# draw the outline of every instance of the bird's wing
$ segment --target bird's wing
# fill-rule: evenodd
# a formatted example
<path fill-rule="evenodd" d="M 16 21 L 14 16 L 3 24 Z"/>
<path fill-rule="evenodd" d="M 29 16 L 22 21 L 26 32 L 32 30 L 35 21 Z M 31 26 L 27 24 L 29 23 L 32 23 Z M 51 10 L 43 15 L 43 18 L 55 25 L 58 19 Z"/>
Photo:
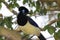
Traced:
<path fill-rule="evenodd" d="M 35 27 L 39 27 L 37 24 L 32 18 L 28 17 L 28 19 L 29 23 L 35 26 Z"/>

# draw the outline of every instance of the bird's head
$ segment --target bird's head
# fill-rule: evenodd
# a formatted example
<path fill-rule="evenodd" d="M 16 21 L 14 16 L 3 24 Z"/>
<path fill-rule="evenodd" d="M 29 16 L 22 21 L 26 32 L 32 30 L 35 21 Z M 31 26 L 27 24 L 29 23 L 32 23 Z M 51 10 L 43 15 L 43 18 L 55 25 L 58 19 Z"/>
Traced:
<path fill-rule="evenodd" d="M 19 10 L 18 8 L 20 14 L 26 15 L 29 14 L 29 11 L 26 7 L 22 6 L 20 8 L 19 6 Z"/>
<path fill-rule="evenodd" d="M 18 8 L 19 12 L 19 14 L 17 16 L 17 22 L 20 26 L 24 26 L 27 22 L 28 21 L 28 17 L 27 14 L 29 14 L 29 11 L 26 7 L 22 6 Z"/>

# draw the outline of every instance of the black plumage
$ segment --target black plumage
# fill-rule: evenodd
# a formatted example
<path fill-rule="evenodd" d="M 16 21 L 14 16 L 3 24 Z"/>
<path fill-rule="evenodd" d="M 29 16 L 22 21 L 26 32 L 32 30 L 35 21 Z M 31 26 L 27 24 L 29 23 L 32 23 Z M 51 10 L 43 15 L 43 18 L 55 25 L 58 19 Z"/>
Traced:
<path fill-rule="evenodd" d="M 30 14 L 29 13 L 28 9 L 22 6 L 20 7 L 19 8 L 19 13 L 21 14 L 22 13 L 24 15 Z"/>
<path fill-rule="evenodd" d="M 27 16 L 24 15 L 19 13 L 17 16 L 17 21 L 18 25 L 23 26 L 27 23 L 27 18 L 28 20 Z"/>
<path fill-rule="evenodd" d="M 39 27 L 35 21 L 26 15 L 29 14 L 29 10 L 26 8 L 22 6 L 22 7 L 19 8 L 19 14 L 17 16 L 17 21 L 18 25 L 23 26 L 25 26 L 29 20 L 29 23 L 35 27 L 39 28 Z M 42 34 L 40 32 L 40 35 L 37 37 L 41 40 L 46 40 Z M 29 29 L 29 28 L 28 27 L 28 29 Z"/>

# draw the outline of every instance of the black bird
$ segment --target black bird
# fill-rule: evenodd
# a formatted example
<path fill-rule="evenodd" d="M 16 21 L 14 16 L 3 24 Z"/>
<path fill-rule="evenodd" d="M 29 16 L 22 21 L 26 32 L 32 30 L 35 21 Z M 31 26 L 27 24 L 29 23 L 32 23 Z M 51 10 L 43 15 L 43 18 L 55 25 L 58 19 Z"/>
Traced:
<path fill-rule="evenodd" d="M 28 16 L 26 15 L 29 14 L 30 14 L 28 9 L 25 7 L 21 6 L 20 8 L 19 6 L 19 14 L 17 16 L 17 21 L 18 25 L 22 26 L 17 28 L 17 29 L 22 31 L 27 34 L 28 34 L 39 36 L 37 37 L 41 40 L 46 40 L 44 36 L 40 33 L 40 31 L 39 27 L 35 21 Z"/>

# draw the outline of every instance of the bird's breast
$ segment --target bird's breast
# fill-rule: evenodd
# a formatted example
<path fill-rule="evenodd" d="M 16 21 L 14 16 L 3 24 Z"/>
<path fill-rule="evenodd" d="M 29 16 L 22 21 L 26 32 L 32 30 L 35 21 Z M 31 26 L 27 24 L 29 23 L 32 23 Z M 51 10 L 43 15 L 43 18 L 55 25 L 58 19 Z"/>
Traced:
<path fill-rule="evenodd" d="M 21 30 L 25 33 L 28 34 L 37 35 L 38 37 L 40 33 L 40 29 L 32 25 L 28 22 L 27 23 L 25 26 L 21 26 L 20 29 Z"/>

